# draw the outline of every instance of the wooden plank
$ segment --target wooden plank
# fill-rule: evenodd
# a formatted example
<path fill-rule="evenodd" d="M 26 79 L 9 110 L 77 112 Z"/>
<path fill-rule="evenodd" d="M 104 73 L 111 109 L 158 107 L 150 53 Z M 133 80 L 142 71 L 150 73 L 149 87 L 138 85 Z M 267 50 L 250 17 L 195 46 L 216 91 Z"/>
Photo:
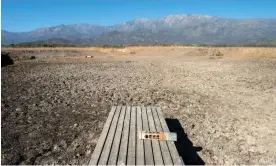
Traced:
<path fill-rule="evenodd" d="M 108 133 L 115 113 L 116 108 L 114 105 L 111 109 L 111 110 L 105 124 L 103 128 L 102 133 L 99 138 L 96 146 L 90 160 L 89 165 L 96 165 L 98 163 L 100 156 L 102 152 L 102 147 L 104 146 L 106 139 Z"/>
<path fill-rule="evenodd" d="M 183 165 L 183 164 L 177 150 L 173 141 L 167 141 L 167 144 L 169 148 L 170 152 L 173 162 L 174 165 Z M 157 108 L 157 112 L 162 128 L 164 132 L 169 132 L 169 129 L 164 118 L 163 114 L 161 110 L 161 108 Z"/>
<path fill-rule="evenodd" d="M 162 157 L 162 154 L 160 149 L 160 145 L 158 140 L 152 140 L 152 145 L 154 160 L 155 165 L 164 165 Z M 148 117 L 149 125 L 150 132 L 156 132 L 155 124 L 154 121 L 152 113 L 151 107 L 147 107 L 147 113 Z"/>
<path fill-rule="evenodd" d="M 145 164 L 148 165 L 154 165 L 153 153 L 152 148 L 152 144 L 151 140 L 143 140 L 144 144 L 145 158 Z M 143 130 L 145 131 L 149 131 L 149 126 L 148 121 L 147 112 L 145 107 L 142 107 L 142 114 L 143 126 Z"/>
<path fill-rule="evenodd" d="M 127 165 L 135 165 L 136 155 L 136 109 L 137 108 L 133 107 L 131 109 L 130 129 L 129 138 L 129 142 L 127 158 Z"/>
<path fill-rule="evenodd" d="M 137 132 L 136 136 L 137 141 L 136 148 L 136 164 L 138 165 L 142 165 L 146 164 L 144 162 L 144 144 L 142 139 L 139 139 L 139 133 L 143 130 L 142 119 L 142 112 L 141 107 L 138 106 L 136 109 L 137 109 L 137 129 L 136 133 Z"/>
<path fill-rule="evenodd" d="M 170 152 L 167 144 L 166 141 L 159 141 L 160 146 L 161 150 L 164 163 L 164 165 L 173 165 L 173 164 Z M 153 117 L 155 124 L 155 125 L 157 132 L 163 132 L 163 130 L 155 107 L 152 107 L 152 111 Z"/>
<path fill-rule="evenodd" d="M 117 161 L 118 154 L 121 141 L 122 132 L 124 121 L 125 116 L 126 108 L 124 105 L 121 109 L 120 117 L 119 118 L 116 131 L 114 139 L 112 146 L 111 151 L 108 162 L 108 165 L 116 165 Z"/>
<path fill-rule="evenodd" d="M 109 157 L 110 151 L 113 141 L 117 125 L 118 120 L 120 113 L 120 107 L 116 107 L 116 109 L 114 117 L 110 127 L 106 141 L 102 151 L 102 153 L 98 164 L 101 165 L 106 165 Z"/>
<path fill-rule="evenodd" d="M 131 107 L 127 106 L 126 113 L 124 121 L 123 130 L 120 147 L 118 157 L 117 165 L 126 165 L 127 155 L 128 143 L 129 135 L 129 131 L 130 115 L 130 108 Z"/>

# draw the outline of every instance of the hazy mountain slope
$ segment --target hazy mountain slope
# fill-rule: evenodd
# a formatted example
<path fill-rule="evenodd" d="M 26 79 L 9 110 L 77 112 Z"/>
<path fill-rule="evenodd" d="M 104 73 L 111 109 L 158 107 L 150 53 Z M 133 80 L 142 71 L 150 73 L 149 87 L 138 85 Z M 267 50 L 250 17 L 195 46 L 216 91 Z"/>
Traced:
<path fill-rule="evenodd" d="M 72 41 L 74 43 L 84 45 L 117 45 L 121 44 L 130 45 L 165 44 L 231 44 L 235 43 L 239 44 L 254 43 L 268 41 L 276 41 L 276 18 L 268 19 L 228 19 L 203 15 L 173 15 L 155 19 L 137 19 L 117 25 L 107 27 L 96 25 L 84 24 L 62 25 L 47 28 L 43 28 L 28 32 L 16 33 L 7 32 L 2 30 L 2 43 L 7 44 L 25 42 L 40 40 L 45 40 L 53 38 L 61 38 Z"/>
<path fill-rule="evenodd" d="M 99 35 L 107 31 L 108 28 L 101 26 L 97 25 L 83 24 L 73 24 L 71 25 L 60 25 L 52 27 L 43 28 L 37 29 L 33 31 L 27 32 L 13 33 L 5 31 L 2 30 L 2 42 L 5 44 L 17 43 L 26 42 L 31 42 L 39 40 L 45 40 L 53 38 L 61 38 L 69 40 L 74 40 L 78 38 L 84 38 L 82 39 L 88 38 Z"/>

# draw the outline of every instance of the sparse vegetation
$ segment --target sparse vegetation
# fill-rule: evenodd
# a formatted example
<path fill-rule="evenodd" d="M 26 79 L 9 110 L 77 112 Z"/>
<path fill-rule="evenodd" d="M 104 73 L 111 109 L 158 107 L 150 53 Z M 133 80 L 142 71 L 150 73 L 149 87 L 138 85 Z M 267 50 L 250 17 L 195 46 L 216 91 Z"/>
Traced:
<path fill-rule="evenodd" d="M 125 48 L 125 46 L 123 45 L 102 45 L 104 46 L 99 46 L 97 47 L 110 48 Z"/>
<path fill-rule="evenodd" d="M 225 55 L 221 52 L 219 50 L 216 54 L 216 56 L 221 57 Z"/>
<path fill-rule="evenodd" d="M 131 51 L 130 54 L 136 54 L 136 52 L 135 51 Z"/>
<path fill-rule="evenodd" d="M 136 47 L 134 46 L 143 47 L 183 47 L 187 46 L 198 47 L 276 47 L 276 41 L 273 41 L 269 42 L 263 42 L 248 44 L 173 44 L 175 45 L 169 44 L 157 44 L 144 46 L 140 45 L 93 45 L 83 45 L 79 46 L 71 44 L 67 44 L 55 43 L 51 44 L 43 43 L 21 43 L 17 44 L 3 45 L 2 43 L 1 47 L 23 48 L 30 47 L 74 47 L 92 47 L 111 48 L 117 48 Z"/>

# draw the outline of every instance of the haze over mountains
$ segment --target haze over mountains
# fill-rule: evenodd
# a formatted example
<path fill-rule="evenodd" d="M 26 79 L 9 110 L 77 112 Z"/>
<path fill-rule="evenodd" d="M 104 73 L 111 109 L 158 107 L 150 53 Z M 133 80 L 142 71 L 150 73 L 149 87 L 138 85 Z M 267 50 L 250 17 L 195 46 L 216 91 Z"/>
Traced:
<path fill-rule="evenodd" d="M 144 45 L 167 44 L 243 44 L 266 43 L 276 42 L 276 18 L 244 19 L 229 19 L 212 16 L 202 15 L 171 15 L 155 19 L 137 19 L 112 26 L 104 26 L 92 24 L 83 24 L 61 25 L 33 30 L 34 31 L 15 33 L 2 30 L 2 37 L 1 35 L 2 44 L 15 44 L 27 42 L 46 43 L 59 43 L 81 45 Z"/>

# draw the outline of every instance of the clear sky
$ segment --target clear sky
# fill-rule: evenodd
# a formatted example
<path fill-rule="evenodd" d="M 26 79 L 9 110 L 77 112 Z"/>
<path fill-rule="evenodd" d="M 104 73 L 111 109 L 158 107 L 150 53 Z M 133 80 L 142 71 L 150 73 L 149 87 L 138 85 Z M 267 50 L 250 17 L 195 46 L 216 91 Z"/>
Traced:
<path fill-rule="evenodd" d="M 138 18 L 155 18 L 168 15 L 181 14 L 203 14 L 227 18 L 276 18 L 276 0 L 146 0 L 119 0 L 65 0 L 2 0 L 2 5 L 1 9 L 2 15 L 2 29 L 15 32 L 25 31 L 29 31 L 37 28 L 46 27 L 62 24 L 87 23 L 105 25 L 112 25 Z"/>

